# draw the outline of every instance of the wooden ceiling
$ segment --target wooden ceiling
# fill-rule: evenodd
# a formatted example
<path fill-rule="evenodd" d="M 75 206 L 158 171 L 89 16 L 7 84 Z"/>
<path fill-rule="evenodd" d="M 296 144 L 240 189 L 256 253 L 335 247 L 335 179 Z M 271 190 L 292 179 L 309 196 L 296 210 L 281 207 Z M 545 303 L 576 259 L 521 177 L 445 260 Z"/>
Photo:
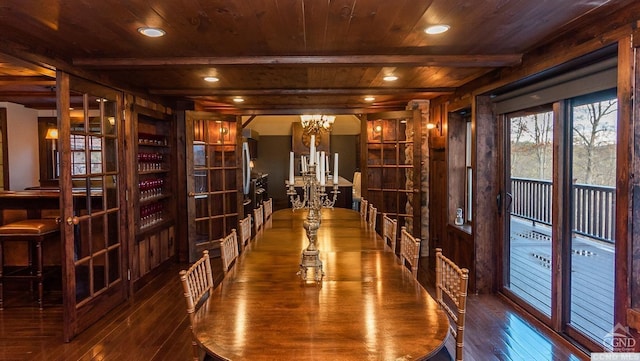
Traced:
<path fill-rule="evenodd" d="M 445 94 L 495 69 L 517 66 L 526 52 L 567 32 L 589 18 L 595 18 L 633 2 L 629 0 L 573 0 L 569 1 L 473 0 L 193 0 L 63 0 L 42 2 L 18 0 L 3 0 L 0 6 L 0 50 L 13 56 L 0 56 L 0 101 L 9 101 L 40 109 L 55 107 L 50 95 L 55 93 L 52 69 L 58 68 L 136 92 L 170 100 L 193 100 L 198 109 L 237 114 L 297 114 L 314 110 L 347 114 L 402 109 L 413 99 L 429 99 Z M 160 27 L 167 32 L 163 38 L 146 38 L 136 30 L 144 26 Z M 423 29 L 432 24 L 448 24 L 452 28 L 442 35 L 427 35 Z M 202 79 L 213 74 L 221 80 L 210 84 Z M 389 74 L 397 75 L 398 80 L 386 83 L 382 78 Z M 237 95 L 245 98 L 243 104 L 232 101 Z M 376 97 L 372 103 L 363 99 L 368 95 Z M 18 58 L 36 62 L 36 67 Z"/>

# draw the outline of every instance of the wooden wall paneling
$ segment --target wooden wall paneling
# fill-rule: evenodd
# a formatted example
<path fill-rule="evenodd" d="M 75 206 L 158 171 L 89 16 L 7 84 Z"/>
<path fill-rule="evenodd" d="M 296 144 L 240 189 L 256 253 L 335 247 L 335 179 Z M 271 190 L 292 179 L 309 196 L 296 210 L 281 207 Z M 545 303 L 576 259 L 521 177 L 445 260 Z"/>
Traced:
<path fill-rule="evenodd" d="M 165 229 L 160 232 L 159 237 L 159 244 L 160 242 L 159 251 L 160 255 L 159 256 L 161 262 L 166 260 L 168 257 L 169 249 L 168 251 L 169 243 L 169 229 Z"/>
<path fill-rule="evenodd" d="M 177 253 L 177 259 L 181 262 L 185 262 L 189 259 L 188 230 L 188 216 L 186 211 L 188 206 L 188 198 L 184 197 L 176 197 L 177 212 L 176 217 L 176 229 L 174 230 L 178 235 L 177 241 L 175 245 L 175 249 Z M 176 156 L 177 160 L 176 169 L 176 178 L 182 180 L 187 177 L 186 161 L 186 111 L 179 108 L 175 115 L 176 129 Z M 179 181 L 176 185 L 176 190 L 177 194 L 187 195 L 187 181 Z M 181 104 L 181 108 L 188 108 L 188 104 Z"/>
<path fill-rule="evenodd" d="M 149 261 L 149 238 L 147 237 L 138 242 L 138 246 L 139 252 L 138 251 L 139 261 L 139 273 L 140 277 L 141 277 L 148 273 L 150 268 Z"/>
<path fill-rule="evenodd" d="M 125 139 L 124 146 L 125 155 L 123 166 L 125 170 L 126 186 L 125 198 L 121 199 L 127 207 L 121 207 L 126 209 L 125 216 L 127 226 L 126 229 L 126 237 L 123 243 L 127 243 L 129 250 L 135 250 L 128 254 L 128 265 L 130 272 L 129 295 L 134 294 L 134 281 L 138 279 L 142 274 L 140 271 L 140 251 L 136 237 L 136 220 L 135 209 L 130 200 L 133 196 L 135 191 L 137 168 L 137 159 L 134 155 L 137 151 L 136 145 L 137 123 L 134 119 L 135 115 L 133 111 L 135 100 L 132 94 L 125 94 L 124 99 L 124 116 L 123 127 L 120 134 Z"/>
<path fill-rule="evenodd" d="M 620 40 L 618 47 L 618 131 L 616 193 L 616 226 L 615 263 L 616 267 L 615 280 L 614 322 L 631 326 L 634 330 L 636 339 L 640 339 L 640 325 L 636 316 L 640 310 L 640 280 L 637 276 L 640 272 L 640 213 L 639 201 L 640 181 L 637 176 L 640 172 L 640 112 L 638 101 L 640 94 L 640 30 L 635 29 L 629 37 Z M 640 350 L 640 345 L 636 343 L 636 351 Z"/>
<path fill-rule="evenodd" d="M 466 165 L 465 167 L 466 123 L 460 114 L 450 112 L 446 113 L 448 130 L 447 133 L 447 142 L 446 151 L 448 168 L 447 173 L 448 174 L 447 181 L 448 187 L 447 192 L 448 198 L 446 212 L 446 218 L 450 224 L 453 224 L 456 213 L 456 208 L 464 208 L 465 194 L 465 183 Z M 447 257 L 452 257 L 448 254 Z"/>
<path fill-rule="evenodd" d="M 498 145 L 497 134 L 497 118 L 494 113 L 491 99 L 487 96 L 478 96 L 473 104 L 472 112 L 474 119 L 472 126 L 472 164 L 474 168 L 473 197 L 473 233 L 475 245 L 475 263 L 472 272 L 475 272 L 476 290 L 482 293 L 494 293 L 497 288 L 497 280 L 496 267 L 497 259 L 495 250 L 498 244 L 498 230 L 496 197 L 498 193 L 499 176 L 496 170 L 498 166 L 497 149 Z"/>
<path fill-rule="evenodd" d="M 366 114 L 362 114 L 364 115 L 359 115 L 361 125 L 360 140 L 359 144 L 360 146 L 360 157 L 359 162 L 361 173 L 361 197 L 367 200 L 368 196 L 368 184 L 367 169 L 368 171 L 367 162 L 367 141 L 368 137 L 367 128 L 367 118 Z"/>
<path fill-rule="evenodd" d="M 153 269 L 159 265 L 160 261 L 160 240 L 159 233 L 155 233 L 149 237 L 149 255 L 150 261 L 149 261 L 151 269 Z"/>
<path fill-rule="evenodd" d="M 137 279 L 141 276 L 140 267 L 140 250 L 139 243 L 135 242 L 131 253 L 129 257 L 133 259 L 130 262 L 130 276 L 132 281 Z M 132 285 L 135 282 L 131 282 Z"/>
<path fill-rule="evenodd" d="M 175 240 L 175 226 L 174 228 L 173 226 L 169 228 L 168 233 L 168 257 L 172 257 L 176 254 L 177 248 L 177 246 Z"/>
<path fill-rule="evenodd" d="M 446 142 L 446 138 L 443 134 L 446 123 L 446 102 L 442 99 L 430 101 L 430 121 L 440 127 L 428 131 L 429 141 L 429 183 L 428 206 L 430 210 L 428 214 L 429 220 L 429 259 L 427 273 L 429 281 L 435 281 L 435 248 L 443 248 L 446 243 L 447 237 L 446 229 L 447 223 L 447 167 L 445 147 Z"/>

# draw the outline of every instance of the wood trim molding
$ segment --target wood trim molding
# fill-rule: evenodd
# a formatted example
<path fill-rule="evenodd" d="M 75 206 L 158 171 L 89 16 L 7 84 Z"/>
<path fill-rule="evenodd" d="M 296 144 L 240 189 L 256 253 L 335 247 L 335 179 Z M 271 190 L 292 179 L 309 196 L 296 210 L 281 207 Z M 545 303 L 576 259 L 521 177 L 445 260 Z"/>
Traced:
<path fill-rule="evenodd" d="M 640 331 L 640 309 L 627 309 L 627 319 L 628 327 L 632 328 L 638 331 Z"/>

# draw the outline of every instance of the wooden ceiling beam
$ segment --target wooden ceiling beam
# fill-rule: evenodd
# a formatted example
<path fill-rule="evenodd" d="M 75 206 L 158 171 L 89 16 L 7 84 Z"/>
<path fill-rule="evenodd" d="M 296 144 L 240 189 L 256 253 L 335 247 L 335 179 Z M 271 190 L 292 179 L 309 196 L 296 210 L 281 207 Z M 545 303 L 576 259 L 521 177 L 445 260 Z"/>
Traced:
<path fill-rule="evenodd" d="M 212 95 L 227 96 L 234 96 L 238 95 L 247 96 L 291 95 L 335 95 L 339 96 L 350 95 L 389 95 L 413 93 L 438 93 L 447 94 L 452 93 L 457 89 L 450 87 L 429 87 L 427 88 L 344 88 L 294 89 L 222 89 L 208 88 L 186 89 L 150 89 L 148 93 L 156 95 L 187 96 L 208 96 Z"/>
<path fill-rule="evenodd" d="M 0 97 L 18 97 L 39 98 L 44 98 L 53 97 L 55 100 L 56 94 L 55 90 L 49 92 L 47 91 L 41 92 L 43 91 L 0 91 Z"/>
<path fill-rule="evenodd" d="M 51 86 L 55 86 L 55 79 L 50 78 L 45 76 L 0 76 L 0 86 L 13 85 L 28 85 Z"/>
<path fill-rule="evenodd" d="M 223 107 L 218 107 L 214 105 L 203 104 L 200 110 L 213 111 L 224 114 L 228 114 L 248 116 L 269 115 L 294 115 L 318 113 L 331 114 L 339 114 L 343 115 L 350 114 L 358 114 L 375 113 L 385 111 L 404 110 L 407 103 L 398 105 L 388 104 L 361 107 L 355 106 L 351 107 L 337 106 L 336 105 L 319 108 L 313 107 L 299 107 L 273 108 L 275 107 L 243 109 Z"/>
<path fill-rule="evenodd" d="M 258 56 L 202 57 L 174 57 L 152 58 L 73 58 L 73 65 L 82 67 L 107 69 L 112 68 L 128 68 L 198 66 L 245 66 L 268 65 L 272 66 L 283 65 L 327 66 L 435 66 L 458 67 L 512 67 L 520 64 L 522 60 L 522 54 L 501 54 L 497 55 L 480 54 L 476 55 L 350 55 L 328 56 Z"/>

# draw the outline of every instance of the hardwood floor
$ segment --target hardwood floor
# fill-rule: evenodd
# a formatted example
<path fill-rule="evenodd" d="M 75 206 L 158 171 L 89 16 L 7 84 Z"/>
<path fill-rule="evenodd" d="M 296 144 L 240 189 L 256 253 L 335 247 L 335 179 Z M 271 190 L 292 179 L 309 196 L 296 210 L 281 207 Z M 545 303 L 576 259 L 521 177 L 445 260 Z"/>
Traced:
<path fill-rule="evenodd" d="M 186 265 L 171 264 L 155 279 L 141 289 L 132 300 L 120 306 L 113 312 L 69 343 L 62 342 L 62 308 L 58 305 L 47 305 L 44 311 L 39 311 L 35 302 L 25 301 L 22 305 L 8 292 L 9 301 L 4 311 L 0 311 L 0 360 L 115 360 L 119 361 L 142 360 L 191 360 L 190 337 L 185 305 L 177 272 Z M 541 361 L 564 360 L 576 361 L 589 359 L 587 355 L 577 353 L 563 341 L 548 337 L 524 317 L 519 316 L 513 308 L 499 297 L 491 295 L 471 295 L 468 300 L 467 326 L 465 336 L 465 361 L 513 360 Z M 214 259 L 214 269 L 220 269 L 219 259 Z M 449 338 L 449 349 L 453 349 L 453 342 Z"/>

